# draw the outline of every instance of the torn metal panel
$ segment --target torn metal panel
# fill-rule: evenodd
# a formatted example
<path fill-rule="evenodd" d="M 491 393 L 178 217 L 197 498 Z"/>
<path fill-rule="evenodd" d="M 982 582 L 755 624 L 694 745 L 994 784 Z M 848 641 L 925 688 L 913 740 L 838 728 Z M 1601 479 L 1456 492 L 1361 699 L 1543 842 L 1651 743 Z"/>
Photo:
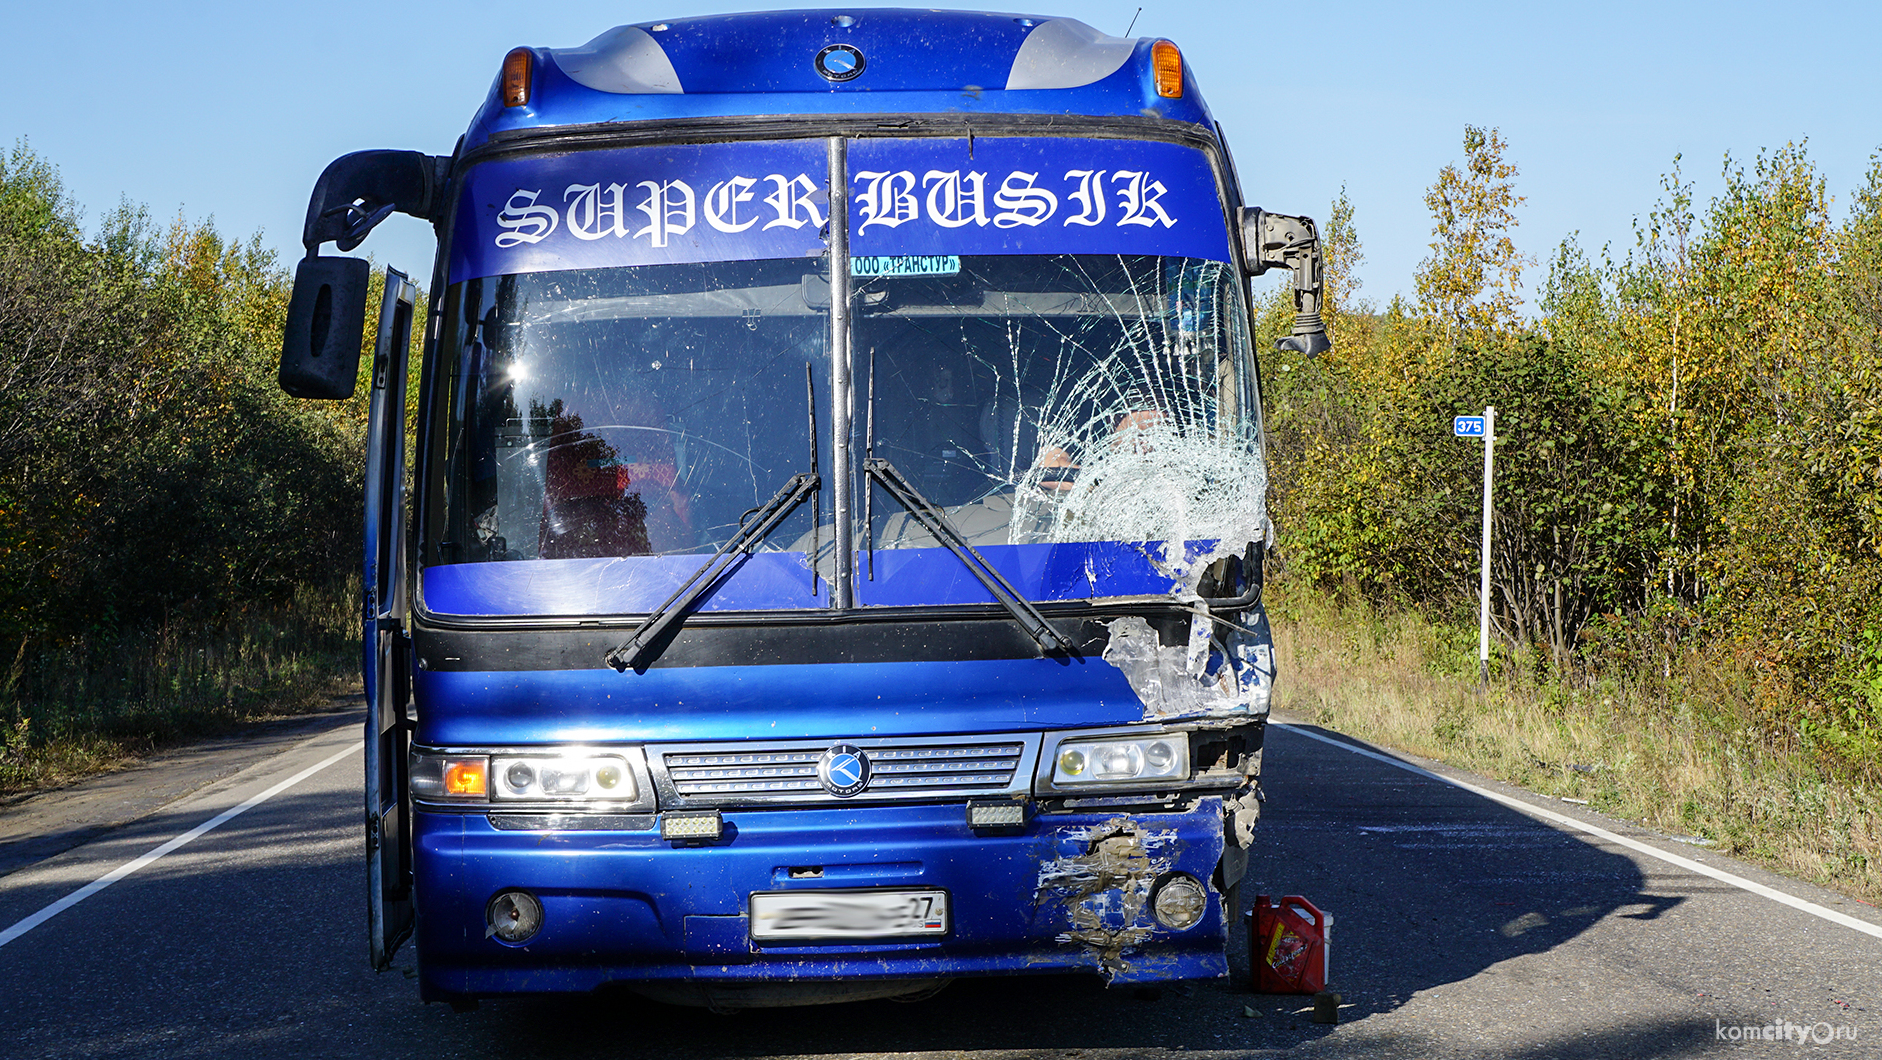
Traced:
<path fill-rule="evenodd" d="M 1109 622 L 1110 637 L 1102 653 L 1103 660 L 1120 669 L 1143 704 L 1145 720 L 1228 717 L 1243 721 L 1266 716 L 1270 708 L 1275 673 L 1272 640 L 1263 609 L 1257 606 L 1244 613 L 1240 622 L 1227 622 L 1199 612 L 1191 620 L 1187 643 L 1167 646 L 1144 618 L 1129 615 Z"/>
<path fill-rule="evenodd" d="M 1151 938 L 1157 927 L 1149 905 L 1152 886 L 1174 864 L 1176 834 L 1173 830 L 1155 831 L 1127 817 L 1118 817 L 1099 825 L 1065 831 L 1059 838 L 1060 857 L 1041 864 L 1034 904 L 1056 904 L 1066 911 L 1070 928 L 1056 937 L 1058 942 L 1089 947 L 1108 978 L 1126 970 L 1126 958 Z"/>
<path fill-rule="evenodd" d="M 1097 972 L 1112 981 L 1146 981 L 1157 977 L 1156 969 L 1171 958 L 1168 944 L 1187 934 L 1164 927 L 1156 919 L 1151 902 L 1158 882 L 1175 870 L 1206 879 L 1222 854 L 1220 833 L 1210 829 L 1201 838 L 1193 832 L 1181 833 L 1154 815 L 1119 815 L 1094 824 L 1059 829 L 1049 842 L 1056 855 L 1041 861 L 1034 899 L 1037 919 L 1062 925 L 1054 940 L 1062 946 L 1081 947 Z M 1226 929 L 1219 916 L 1213 921 L 1206 918 L 1189 931 L 1221 935 Z M 1221 808 L 1217 799 L 1204 798 L 1193 811 L 1213 816 Z M 1211 896 L 1218 892 L 1206 882 Z"/>
<path fill-rule="evenodd" d="M 1266 800 L 1256 779 L 1246 788 L 1224 802 L 1227 837 L 1233 847 L 1242 851 L 1242 865 L 1246 862 L 1246 849 L 1252 845 L 1254 830 L 1260 818 L 1262 803 Z M 1240 875 L 1239 871 L 1234 878 L 1225 880 L 1232 885 Z"/>

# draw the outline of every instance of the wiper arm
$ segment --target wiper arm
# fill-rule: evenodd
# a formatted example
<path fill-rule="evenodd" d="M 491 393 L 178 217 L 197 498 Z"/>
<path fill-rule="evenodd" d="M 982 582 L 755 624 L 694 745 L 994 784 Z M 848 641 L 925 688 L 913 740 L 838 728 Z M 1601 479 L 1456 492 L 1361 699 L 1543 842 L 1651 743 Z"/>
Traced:
<path fill-rule="evenodd" d="M 1056 649 L 1073 654 L 1073 644 L 1050 624 L 1038 610 L 1012 587 L 970 544 L 943 512 L 922 496 L 888 460 L 870 456 L 863 461 L 866 480 L 878 483 L 934 537 L 958 557 L 1044 652 Z"/>
<path fill-rule="evenodd" d="M 622 673 L 631 668 L 639 671 L 664 642 L 669 629 L 682 621 L 700 599 L 706 595 L 772 531 L 800 505 L 820 489 L 821 477 L 813 472 L 800 472 L 787 482 L 769 502 L 744 514 L 738 531 L 703 565 L 664 602 L 646 617 L 627 642 L 607 654 L 604 661 Z M 748 524 L 743 519 L 754 515 Z"/>

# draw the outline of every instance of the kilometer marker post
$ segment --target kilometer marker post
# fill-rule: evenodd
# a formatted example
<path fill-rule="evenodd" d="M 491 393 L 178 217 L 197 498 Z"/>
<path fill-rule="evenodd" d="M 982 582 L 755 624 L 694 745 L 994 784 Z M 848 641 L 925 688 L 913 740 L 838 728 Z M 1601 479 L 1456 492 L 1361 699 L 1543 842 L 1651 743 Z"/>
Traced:
<path fill-rule="evenodd" d="M 1482 437 L 1484 446 L 1480 592 L 1480 681 L 1487 684 L 1489 641 L 1490 550 L 1491 542 L 1493 462 L 1495 408 L 1487 405 L 1482 416 L 1454 416 L 1454 435 L 1461 437 Z"/>

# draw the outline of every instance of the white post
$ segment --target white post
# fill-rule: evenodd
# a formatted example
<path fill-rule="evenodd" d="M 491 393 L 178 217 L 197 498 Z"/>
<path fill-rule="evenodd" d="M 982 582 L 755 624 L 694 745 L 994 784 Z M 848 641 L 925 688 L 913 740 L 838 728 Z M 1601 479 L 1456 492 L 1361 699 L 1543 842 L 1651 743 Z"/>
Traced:
<path fill-rule="evenodd" d="M 1490 566 L 1494 430 L 1495 408 L 1491 406 L 1485 408 L 1481 559 L 1480 598 L 1480 680 L 1487 684 L 1489 651 L 1490 597 Z"/>

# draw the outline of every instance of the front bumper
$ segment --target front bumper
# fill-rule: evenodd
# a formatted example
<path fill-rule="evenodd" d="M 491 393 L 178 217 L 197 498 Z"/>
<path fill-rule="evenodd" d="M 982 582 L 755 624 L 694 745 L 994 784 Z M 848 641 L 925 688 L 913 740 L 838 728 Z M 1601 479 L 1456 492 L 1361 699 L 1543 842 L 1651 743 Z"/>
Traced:
<path fill-rule="evenodd" d="M 500 831 L 482 814 L 417 812 L 414 825 L 414 863 L 418 918 L 415 931 L 422 994 L 429 999 L 591 990 L 606 983 L 921 980 L 979 975 L 1090 972 L 1120 983 L 1226 976 L 1226 920 L 1212 879 L 1224 845 L 1222 799 L 1200 795 L 1177 810 L 1039 814 L 1010 834 L 975 833 L 960 803 L 727 811 L 722 839 L 700 847 L 662 841 L 657 826 L 645 831 Z M 745 907 L 750 892 L 853 888 L 934 887 L 948 891 L 953 921 L 945 938 L 806 944 L 753 943 Z M 512 888 L 533 892 L 545 909 L 542 931 L 521 945 L 486 935 L 485 907 L 493 895 Z M 1158 880 L 1177 871 L 1204 882 L 1209 904 L 1201 919 L 1187 930 L 1170 930 L 1155 919 L 1149 897 Z"/>

